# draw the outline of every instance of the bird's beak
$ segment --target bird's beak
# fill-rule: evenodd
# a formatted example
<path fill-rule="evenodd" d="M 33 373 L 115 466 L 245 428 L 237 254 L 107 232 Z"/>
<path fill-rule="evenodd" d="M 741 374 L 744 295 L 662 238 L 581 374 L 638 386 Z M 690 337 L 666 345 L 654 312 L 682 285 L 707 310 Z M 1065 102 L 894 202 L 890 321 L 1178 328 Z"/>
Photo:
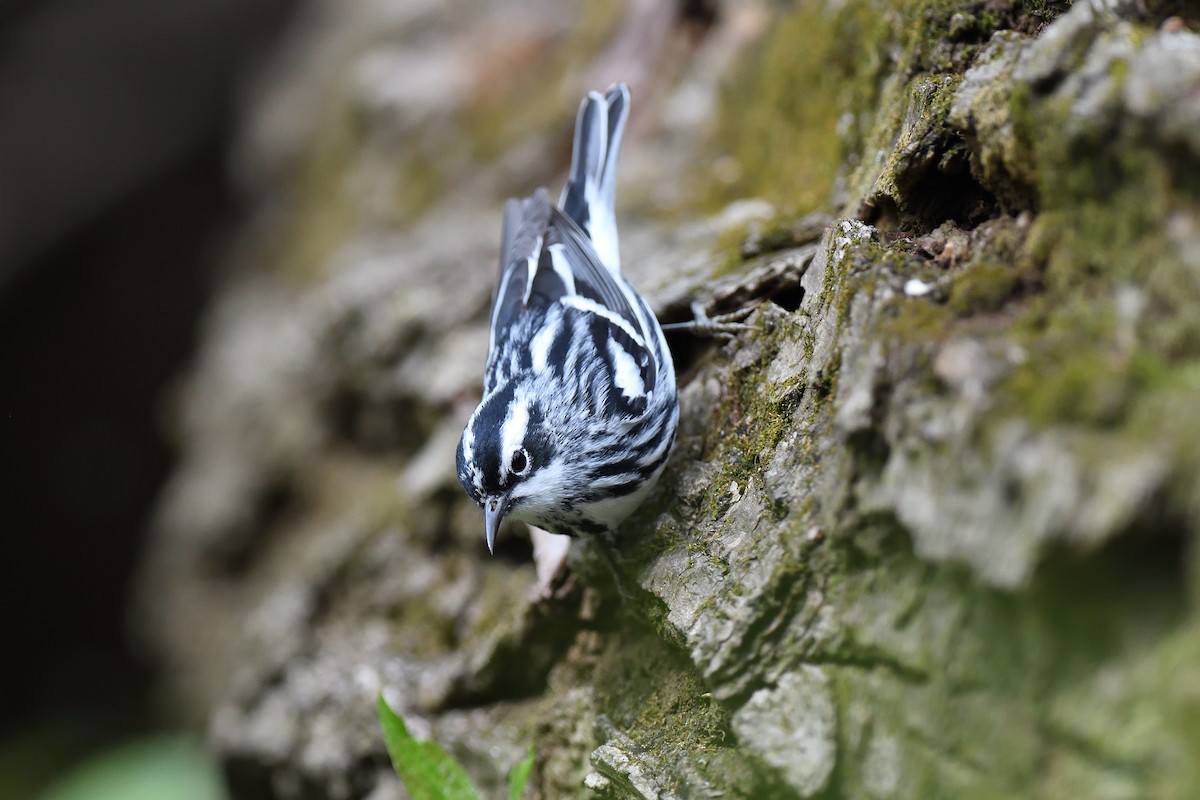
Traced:
<path fill-rule="evenodd" d="M 485 522 L 485 535 L 489 553 L 494 553 L 494 544 L 499 526 L 510 507 L 510 501 L 507 495 L 487 497 L 484 502 Z"/>

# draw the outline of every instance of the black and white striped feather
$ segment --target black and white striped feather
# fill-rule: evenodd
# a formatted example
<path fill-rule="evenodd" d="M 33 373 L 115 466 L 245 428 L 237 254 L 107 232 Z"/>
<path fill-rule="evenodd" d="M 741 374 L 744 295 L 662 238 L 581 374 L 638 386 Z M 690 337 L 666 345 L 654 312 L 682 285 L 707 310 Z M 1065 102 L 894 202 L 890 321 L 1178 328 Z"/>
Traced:
<path fill-rule="evenodd" d="M 674 371 L 661 329 L 645 302 L 621 274 L 614 210 L 617 158 L 628 112 L 629 92 L 623 84 L 585 97 L 578 115 L 570 176 L 557 208 L 544 188 L 523 200 L 510 200 L 505 208 L 499 278 L 493 300 L 490 341 L 483 398 L 467 425 L 458 449 L 458 478 L 470 496 L 484 508 L 488 546 L 492 546 L 499 521 L 507 515 L 557 533 L 590 534 L 613 529 L 642 501 L 663 469 L 674 439 L 678 416 Z"/>

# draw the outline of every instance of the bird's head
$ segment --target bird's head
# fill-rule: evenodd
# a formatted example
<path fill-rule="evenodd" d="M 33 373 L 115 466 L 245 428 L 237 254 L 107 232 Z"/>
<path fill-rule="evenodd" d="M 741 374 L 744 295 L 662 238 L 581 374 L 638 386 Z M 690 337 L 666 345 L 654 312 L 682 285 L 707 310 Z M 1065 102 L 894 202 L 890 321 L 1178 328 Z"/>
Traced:
<path fill-rule="evenodd" d="M 506 516 L 537 523 L 543 509 L 561 496 L 560 485 L 565 477 L 564 465 L 557 460 L 556 435 L 541 403 L 511 382 L 486 395 L 470 418 L 460 440 L 457 452 L 457 472 L 460 483 L 471 498 L 483 508 L 485 515 L 485 537 L 490 552 L 493 548 L 499 525 Z"/>

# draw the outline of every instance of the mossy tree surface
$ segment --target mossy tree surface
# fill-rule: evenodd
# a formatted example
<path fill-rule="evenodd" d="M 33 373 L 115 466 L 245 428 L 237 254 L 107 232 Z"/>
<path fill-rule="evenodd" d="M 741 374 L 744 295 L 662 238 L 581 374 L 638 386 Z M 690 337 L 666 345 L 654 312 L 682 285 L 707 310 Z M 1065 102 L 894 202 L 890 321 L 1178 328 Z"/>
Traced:
<path fill-rule="evenodd" d="M 600 51 L 621 26 L 611 4 L 588 12 L 596 30 L 531 39 L 520 58 L 555 44 L 493 92 L 424 127 L 409 154 L 444 145 L 446 161 L 422 167 L 399 156 L 381 180 L 412 180 L 411 191 L 365 216 L 339 182 L 383 137 L 373 116 L 331 125 L 299 173 L 299 194 L 329 192 L 329 219 L 309 227 L 320 197 L 301 197 L 287 222 L 303 255 L 268 253 L 286 288 L 240 287 L 224 298 L 179 421 L 188 458 L 156 524 L 162 543 L 146 604 L 162 618 L 158 634 L 212 712 L 213 739 L 239 792 L 272 796 L 358 796 L 381 789 L 381 745 L 369 736 L 376 692 L 460 758 L 483 791 L 503 786 L 503 769 L 536 744 L 532 789 L 542 797 L 1021 797 L 1190 798 L 1200 793 L 1200 621 L 1194 600 L 1200 585 L 1200 178 L 1200 41 L 1185 4 L 913 0 L 721 5 L 731 22 L 763 30 L 724 78 L 711 128 L 712 170 L 691 169 L 694 203 L 624 227 L 632 269 L 658 309 L 677 318 L 695 296 L 715 309 L 763 298 L 746 331 L 714 346 L 678 343 L 682 414 L 678 445 L 658 490 L 602 556 L 599 543 L 574 548 L 570 573 L 530 600 L 527 540 L 506 530 L 497 559 L 482 560 L 478 516 L 454 483 L 452 448 L 478 386 L 493 253 L 463 220 L 500 208 L 497 193 L 566 158 L 547 95 L 559 68 Z M 359 241 L 365 217 L 419 224 L 412 233 Z M 643 205 L 668 178 L 643 163 L 627 180 Z M 711 220 L 711 206 L 754 196 L 770 206 L 735 203 Z M 297 304 L 296 276 L 317 285 Z"/>
<path fill-rule="evenodd" d="M 695 461 L 667 480 L 679 502 L 659 530 L 693 530 L 679 558 L 653 556 L 642 583 L 666 602 L 699 670 L 733 713 L 733 732 L 793 790 L 803 796 L 1189 796 L 1199 785 L 1185 754 L 1196 745 L 1200 674 L 1175 672 L 1180 652 L 1198 648 L 1193 557 L 1200 434 L 1197 340 L 1200 141 L 1183 130 L 1191 112 L 1154 106 L 1147 94 L 1184 105 L 1196 85 L 1195 59 L 1166 53 L 1196 47 L 1194 33 L 1155 32 L 1162 18 L 1084 8 L 1039 39 L 1043 25 L 1067 7 L 921 2 L 883 9 L 864 3 L 803 6 L 787 13 L 733 81 L 723 140 L 742 166 L 739 182 L 783 207 L 805 210 L 815 202 L 807 190 L 834 186 L 833 173 L 806 174 L 774 156 L 794 123 L 816 124 L 836 141 L 796 132 L 790 157 L 840 152 L 841 188 L 832 197 L 876 230 L 845 223 L 829 232 L 804 282 L 808 292 L 797 317 L 764 312 L 711 390 L 689 398 L 709 415 L 688 423 L 681 445 Z M 805 697 L 832 691 L 837 730 L 750 714 L 756 697 L 790 701 L 786 677 L 810 668 L 826 676 Z M 780 756 L 779 738 L 832 743 L 836 764 Z M 1167 63 L 1185 77 L 1150 79 L 1151 65 Z M 1105 76 L 1084 90 L 1078 71 Z M 798 345 L 804 356 L 787 372 L 788 352 Z M 852 26 L 860 37 L 829 40 Z M 687 506 L 688 487 L 705 487 Z"/>

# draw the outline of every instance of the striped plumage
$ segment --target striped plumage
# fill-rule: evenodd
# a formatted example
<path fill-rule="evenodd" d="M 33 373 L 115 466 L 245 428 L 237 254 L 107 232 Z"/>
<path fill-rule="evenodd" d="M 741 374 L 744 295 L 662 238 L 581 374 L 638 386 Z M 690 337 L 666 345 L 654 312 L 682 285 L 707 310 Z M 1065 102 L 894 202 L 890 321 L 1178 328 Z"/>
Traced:
<path fill-rule="evenodd" d="M 499 281 L 494 295 L 484 397 L 468 422 L 457 451 L 458 477 L 467 493 L 484 508 L 486 542 L 491 550 L 500 521 L 507 515 L 555 533 L 578 535 L 610 531 L 630 514 L 644 498 L 666 464 L 679 419 L 673 364 L 659 324 L 641 297 L 621 274 L 613 204 L 619 147 L 628 112 L 629 90 L 622 84 L 584 98 L 577 121 L 570 177 L 557 208 L 544 188 L 522 201 L 510 200 L 505 209 Z"/>

